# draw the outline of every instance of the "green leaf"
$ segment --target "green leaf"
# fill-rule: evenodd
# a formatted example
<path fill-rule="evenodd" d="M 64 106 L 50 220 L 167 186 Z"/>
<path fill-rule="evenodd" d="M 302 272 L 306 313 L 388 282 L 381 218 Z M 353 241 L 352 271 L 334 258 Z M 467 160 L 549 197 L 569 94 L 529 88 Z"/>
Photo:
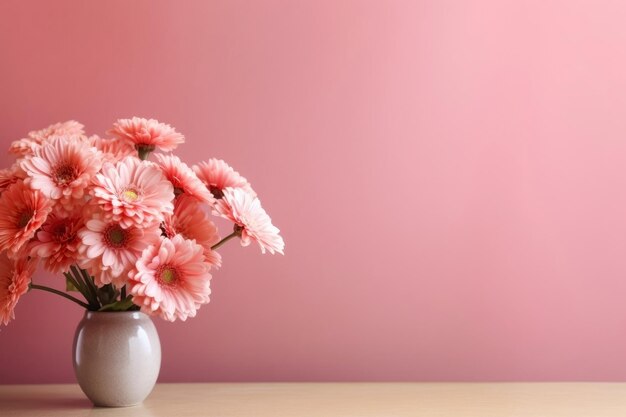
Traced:
<path fill-rule="evenodd" d="M 108 284 L 101 287 L 96 290 L 98 298 L 101 301 L 102 305 L 106 305 L 115 303 L 120 292 L 116 290 L 115 287 L 110 284 Z"/>
<path fill-rule="evenodd" d="M 72 283 L 70 279 L 66 277 L 66 291 L 72 291 L 79 292 L 80 290 Z"/>
<path fill-rule="evenodd" d="M 133 307 L 134 305 L 132 301 L 132 297 L 130 296 L 123 300 L 117 301 L 103 306 L 97 311 L 127 311 Z"/>

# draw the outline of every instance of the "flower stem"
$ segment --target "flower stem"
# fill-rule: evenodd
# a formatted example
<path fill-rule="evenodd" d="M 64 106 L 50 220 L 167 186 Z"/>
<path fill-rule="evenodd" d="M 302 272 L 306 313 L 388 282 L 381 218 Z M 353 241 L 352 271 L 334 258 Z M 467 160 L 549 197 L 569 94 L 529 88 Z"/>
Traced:
<path fill-rule="evenodd" d="M 92 297 L 90 304 L 91 304 L 98 309 L 101 305 L 98 295 L 97 287 L 95 285 L 90 275 L 83 269 L 75 266 L 71 266 L 71 269 L 76 277 L 82 277 Z"/>
<path fill-rule="evenodd" d="M 155 150 L 155 146 L 151 145 L 136 145 L 136 151 L 137 149 L 139 159 L 143 160 L 147 160 L 151 152 Z"/>
<path fill-rule="evenodd" d="M 36 289 L 49 292 L 63 297 L 81 306 L 86 309 L 90 309 L 89 305 L 70 295 L 56 289 L 32 283 L 30 283 L 29 288 L 32 289 Z"/>
<path fill-rule="evenodd" d="M 211 247 L 211 250 L 216 250 L 229 240 L 237 236 L 241 236 L 241 232 L 236 230 L 237 231 L 234 231 L 230 234 L 222 239 L 217 243 Z"/>
<path fill-rule="evenodd" d="M 100 303 L 98 303 L 98 297 L 95 291 L 90 286 L 88 281 L 85 280 L 83 275 L 78 271 L 78 268 L 73 265 L 70 268 L 71 274 L 74 275 L 74 279 L 78 282 L 82 284 L 84 289 L 85 289 L 85 293 L 83 294 L 89 303 L 90 306 L 96 309 L 100 308 Z"/>

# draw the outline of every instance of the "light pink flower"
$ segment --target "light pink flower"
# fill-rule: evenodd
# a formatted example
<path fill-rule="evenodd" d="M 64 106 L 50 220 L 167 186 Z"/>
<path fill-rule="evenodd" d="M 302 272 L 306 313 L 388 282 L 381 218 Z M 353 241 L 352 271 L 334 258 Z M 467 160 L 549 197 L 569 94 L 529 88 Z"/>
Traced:
<path fill-rule="evenodd" d="M 9 148 L 9 152 L 13 154 L 17 155 L 21 157 L 33 155 L 35 150 L 40 147 L 43 142 L 43 139 L 27 138 L 23 138 L 12 142 Z"/>
<path fill-rule="evenodd" d="M 170 155 L 157 154 L 156 157 L 158 166 L 160 167 L 167 178 L 172 184 L 174 188 L 174 192 L 176 196 L 185 195 L 196 199 L 201 202 L 212 203 L 214 199 L 212 194 L 198 178 L 192 169 L 184 163 L 176 156 Z"/>
<path fill-rule="evenodd" d="M 25 185 L 23 181 L 19 181 L 9 187 L 0 195 L 0 251 L 9 250 L 14 254 L 19 252 L 22 248 L 35 234 L 37 230 L 45 221 L 53 206 L 53 202 L 47 198 L 39 191 L 31 189 Z"/>
<path fill-rule="evenodd" d="M 216 225 L 210 219 L 208 215 L 197 201 L 189 197 L 182 196 L 176 199 L 173 215 L 167 215 L 162 226 L 165 235 L 171 239 L 178 234 L 182 235 L 186 239 L 194 240 L 203 247 L 206 261 L 210 264 L 217 267 L 221 266 L 221 256 L 210 248 L 220 240 Z"/>
<path fill-rule="evenodd" d="M 128 272 L 134 265 L 144 249 L 149 245 L 158 242 L 161 232 L 157 224 L 144 229 L 134 226 L 124 229 L 117 223 L 113 221 L 105 221 L 97 212 L 93 217 L 86 221 L 85 227 L 78 232 L 81 242 L 78 250 L 82 255 L 81 267 L 87 269 L 94 276 L 96 285 L 100 287 L 112 283 L 118 288 L 126 284 Z"/>
<path fill-rule="evenodd" d="M 13 142 L 8 151 L 20 156 L 25 156 L 32 155 L 36 149 L 44 143 L 49 138 L 57 136 L 80 136 L 84 135 L 84 126 L 78 122 L 72 120 L 64 122 L 57 123 L 37 131 L 32 131 L 28 133 L 27 137 Z"/>
<path fill-rule="evenodd" d="M 56 123 L 49 126 L 43 129 L 29 132 L 27 136 L 31 138 L 35 138 L 46 139 L 55 136 L 63 136 L 68 135 L 72 136 L 77 135 L 84 135 L 84 125 L 74 120 L 68 120 L 70 121 Z"/>
<path fill-rule="evenodd" d="M 204 261 L 203 248 L 194 242 L 177 235 L 173 239 L 163 238 L 159 244 L 150 246 L 144 250 L 141 257 L 129 274 L 129 292 L 133 297 L 133 302 L 140 307 L 142 311 L 148 314 L 157 314 L 167 320 L 172 321 L 179 319 L 184 321 L 189 317 L 194 317 L 200 306 L 209 302 L 211 276 L 209 272 L 209 267 Z"/>
<path fill-rule="evenodd" d="M 223 191 L 223 198 L 218 200 L 214 206 L 214 214 L 221 216 L 235 223 L 235 231 L 240 233 L 242 246 L 247 246 L 253 241 L 257 242 L 263 254 L 266 249 L 271 253 L 278 252 L 283 254 L 284 246 L 284 242 L 282 238 L 279 234 L 279 229 L 272 224 L 270 218 L 262 207 L 259 199 L 240 188 L 225 188 Z"/>
<path fill-rule="evenodd" d="M 222 190 L 227 187 L 243 189 L 252 195 L 256 195 L 247 180 L 231 167 L 223 160 L 213 158 L 192 167 L 197 176 L 211 192 L 216 199 L 222 198 Z"/>
<path fill-rule="evenodd" d="M 104 162 L 110 162 L 115 163 L 129 156 L 137 156 L 137 152 L 134 147 L 129 142 L 117 139 L 109 139 L 101 138 L 97 135 L 93 135 L 88 138 L 89 144 L 102 152 L 102 157 Z"/>
<path fill-rule="evenodd" d="M 78 231 L 83 227 L 84 223 L 82 212 L 80 208 L 70 211 L 65 211 L 58 206 L 48 217 L 28 246 L 28 251 L 30 256 L 39 258 L 44 260 L 44 267 L 49 271 L 53 273 L 67 272 L 72 264 L 77 263 L 80 257 L 78 250 L 80 240 L 78 236 Z"/>
<path fill-rule="evenodd" d="M 82 199 L 91 180 L 101 167 L 102 162 L 97 150 L 78 137 L 61 136 L 52 138 L 42 146 L 36 149 L 33 156 L 27 158 L 21 162 L 21 166 L 28 176 L 25 181 L 31 188 L 41 191 L 47 197 L 58 201 L 66 207 L 71 207 L 75 203 L 71 200 Z"/>
<path fill-rule="evenodd" d="M 129 228 L 134 225 L 141 227 L 148 227 L 163 222 L 165 214 L 172 214 L 174 197 L 173 188 L 171 184 L 155 164 L 132 157 L 127 157 L 116 164 L 106 163 L 99 174 L 95 175 L 91 203 L 100 207 L 103 211 L 105 220 L 117 222 L 124 228 Z"/>
<path fill-rule="evenodd" d="M 21 296 L 25 294 L 28 290 L 31 279 L 36 267 L 36 261 L 24 257 L 17 259 L 10 259 L 5 251 L 0 254 L 0 322 L 7 326 L 9 321 L 15 317 L 14 310 Z"/>
<path fill-rule="evenodd" d="M 134 117 L 131 119 L 121 119 L 114 123 L 113 129 L 108 132 L 121 140 L 125 140 L 132 145 L 141 153 L 144 152 L 148 153 L 157 148 L 165 152 L 172 151 L 180 144 L 184 143 L 184 136 L 178 132 L 170 125 L 158 122 L 157 120 Z"/>

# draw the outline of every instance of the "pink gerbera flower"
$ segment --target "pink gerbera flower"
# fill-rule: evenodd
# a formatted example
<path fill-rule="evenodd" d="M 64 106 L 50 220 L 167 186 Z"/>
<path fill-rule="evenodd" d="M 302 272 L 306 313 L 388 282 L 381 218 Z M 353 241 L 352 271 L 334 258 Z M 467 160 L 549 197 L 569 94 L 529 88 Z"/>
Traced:
<path fill-rule="evenodd" d="M 165 235 L 171 239 L 178 234 L 182 235 L 186 239 L 194 240 L 203 247 L 206 260 L 209 264 L 217 267 L 221 266 L 221 256 L 210 248 L 220 240 L 217 227 L 211 220 L 198 202 L 189 197 L 181 196 L 176 201 L 173 215 L 167 215 L 162 227 Z"/>
<path fill-rule="evenodd" d="M 41 192 L 31 189 L 25 185 L 23 181 L 19 181 L 7 188 L 0 197 L 0 251 L 10 250 L 13 254 L 18 253 L 22 246 L 30 240 L 45 221 L 53 206 L 53 202 L 44 196 Z"/>
<path fill-rule="evenodd" d="M 104 218 L 118 223 L 125 229 L 135 225 L 141 227 L 148 227 L 163 222 L 164 215 L 173 213 L 173 203 L 174 195 L 172 186 L 157 166 L 150 162 L 129 157 L 120 161 L 116 164 L 106 163 L 99 174 L 95 176 L 91 202 L 103 210 Z"/>
<path fill-rule="evenodd" d="M 24 257 L 17 259 L 10 259 L 5 251 L 0 254 L 0 321 L 6 326 L 11 319 L 14 319 L 14 310 L 19 298 L 28 291 L 31 278 L 36 268 L 36 261 Z"/>
<path fill-rule="evenodd" d="M 178 157 L 171 155 L 156 154 L 158 164 L 167 178 L 172 184 L 174 188 L 174 192 L 176 196 L 185 195 L 196 199 L 201 202 L 211 203 L 214 199 L 212 194 L 198 178 L 192 169 L 184 163 Z"/>
<path fill-rule="evenodd" d="M 34 257 L 38 257 L 44 260 L 44 267 L 49 271 L 53 273 L 67 272 L 71 265 L 77 262 L 80 256 L 78 249 L 80 241 L 78 235 L 78 231 L 83 227 L 84 221 L 82 214 L 82 210 L 76 209 L 69 212 L 58 208 L 50 214 L 47 219 L 28 246 L 29 254 Z"/>
<path fill-rule="evenodd" d="M 81 266 L 91 272 L 95 279 L 96 285 L 100 287 L 112 283 L 118 288 L 126 284 L 128 272 L 134 265 L 144 249 L 149 245 L 158 242 L 161 231 L 157 225 L 152 226 L 144 229 L 134 226 L 125 229 L 113 221 L 105 221 L 100 214 L 95 214 L 92 218 L 86 221 L 85 227 L 78 232 L 81 242 L 79 250 L 83 258 Z"/>
<path fill-rule="evenodd" d="M 223 160 L 213 158 L 192 167 L 197 176 L 205 185 L 210 191 L 216 199 L 222 198 L 223 190 L 227 187 L 243 189 L 252 195 L 256 195 L 247 180 L 231 167 Z"/>
<path fill-rule="evenodd" d="M 140 307 L 142 311 L 148 314 L 158 314 L 165 319 L 171 321 L 178 319 L 185 321 L 188 317 L 194 317 L 200 306 L 209 302 L 211 276 L 208 265 L 204 262 L 203 248 L 194 242 L 177 235 L 173 239 L 163 238 L 159 244 L 150 246 L 144 250 L 141 257 L 129 274 L 129 291 L 133 298 L 133 302 Z"/>
<path fill-rule="evenodd" d="M 84 126 L 78 122 L 72 120 L 64 122 L 57 123 L 37 131 L 32 131 L 28 133 L 27 137 L 13 142 L 9 149 L 10 152 L 20 156 L 25 156 L 32 155 L 36 149 L 44 143 L 48 139 L 55 136 L 80 136 L 84 135 Z"/>
<path fill-rule="evenodd" d="M 135 147 L 143 159 L 151 152 L 157 148 L 165 152 L 172 151 L 180 144 L 184 143 L 184 136 L 178 132 L 170 125 L 158 122 L 157 120 L 134 117 L 131 119 L 121 119 L 114 123 L 113 129 L 108 132 L 116 137 L 129 143 Z"/>
<path fill-rule="evenodd" d="M 72 136 L 77 135 L 84 135 L 84 125 L 74 120 L 68 120 L 70 121 L 56 123 L 49 126 L 43 129 L 29 132 L 27 136 L 31 138 L 42 139 L 46 139 L 55 136 L 64 136 L 68 135 Z"/>
<path fill-rule="evenodd" d="M 39 190 L 47 197 L 61 202 L 64 206 L 73 205 L 71 200 L 82 199 L 87 188 L 92 178 L 100 169 L 102 162 L 97 150 L 78 137 L 61 136 L 52 138 L 46 143 L 35 150 L 34 155 L 21 162 L 21 166 L 28 176 L 25 181 L 31 188 Z"/>
<path fill-rule="evenodd" d="M 214 207 L 214 214 L 221 216 L 235 223 L 235 232 L 240 234 L 242 246 L 247 246 L 253 241 L 257 242 L 264 254 L 266 249 L 271 253 L 278 252 L 283 254 L 284 242 L 282 238 L 279 234 L 279 230 L 271 223 L 271 219 L 262 207 L 258 198 L 239 188 L 225 188 L 223 191 L 223 198 L 218 200 Z"/>
<path fill-rule="evenodd" d="M 134 147 L 129 142 L 116 139 L 105 139 L 93 134 L 88 139 L 89 144 L 102 152 L 103 161 L 115 163 L 129 156 L 136 156 L 137 152 Z"/>
<path fill-rule="evenodd" d="M 0 170 L 0 194 L 10 186 L 20 180 L 24 179 L 26 175 L 17 163 L 10 168 Z"/>
<path fill-rule="evenodd" d="M 23 138 L 12 142 L 9 148 L 9 152 L 21 157 L 33 155 L 35 150 L 41 146 L 43 139 L 27 138 Z"/>

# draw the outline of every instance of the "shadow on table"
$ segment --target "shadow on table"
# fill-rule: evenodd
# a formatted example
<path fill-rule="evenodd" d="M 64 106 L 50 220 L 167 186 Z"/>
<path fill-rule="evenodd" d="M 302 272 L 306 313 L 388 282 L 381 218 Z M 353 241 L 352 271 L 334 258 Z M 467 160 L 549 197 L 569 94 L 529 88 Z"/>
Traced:
<path fill-rule="evenodd" d="M 93 404 L 86 398 L 74 397 L 68 398 L 64 398 L 57 396 L 48 396 L 36 398 L 27 395 L 21 396 L 22 395 L 9 398 L 2 398 L 2 403 L 3 407 L 9 407 L 14 408 L 17 410 L 29 410 L 48 409 L 52 410 L 61 409 L 88 409 L 93 408 Z"/>
<path fill-rule="evenodd" d="M 14 394 L 10 396 L 0 396 L 0 415 L 4 416 L 4 412 L 8 411 L 10 416 L 59 416 L 94 417 L 101 416 L 130 417 L 144 416 L 148 417 L 153 414 L 142 405 L 118 408 L 96 407 L 84 396 L 73 396 L 61 397 L 57 394 L 52 393 L 40 394 L 35 397 L 32 394 L 26 395 Z"/>
<path fill-rule="evenodd" d="M 10 397 L 0 397 L 3 408 L 19 411 L 46 410 L 72 410 L 81 409 L 88 410 L 93 408 L 92 403 L 86 398 L 82 397 L 73 397 L 63 398 L 42 396 L 44 397 L 34 397 L 31 395 L 14 395 Z"/>

